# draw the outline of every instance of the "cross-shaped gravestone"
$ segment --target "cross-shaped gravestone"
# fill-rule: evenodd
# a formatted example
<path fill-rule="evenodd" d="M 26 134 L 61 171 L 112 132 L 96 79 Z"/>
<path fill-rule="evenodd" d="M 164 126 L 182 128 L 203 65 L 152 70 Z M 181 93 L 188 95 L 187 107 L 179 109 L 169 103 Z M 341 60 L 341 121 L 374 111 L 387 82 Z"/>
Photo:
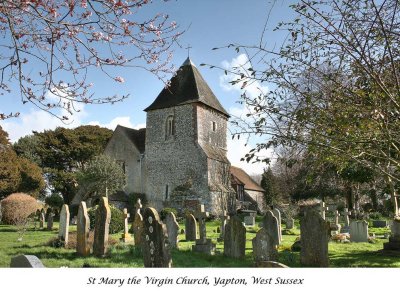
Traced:
<path fill-rule="evenodd" d="M 199 243 L 201 244 L 205 244 L 206 242 L 206 228 L 205 219 L 209 217 L 209 213 L 207 212 L 205 212 L 205 208 L 204 205 L 200 205 L 198 209 L 195 213 L 195 217 L 196 217 L 199 223 L 200 234 L 200 238 Z"/>
<path fill-rule="evenodd" d="M 321 202 L 320 207 L 320 212 L 321 216 L 325 221 L 326 217 L 325 212 L 330 210 L 329 209 L 326 205 L 325 207 L 325 202 Z"/>
<path fill-rule="evenodd" d="M 123 242 L 127 242 L 131 240 L 131 235 L 129 234 L 128 219 L 130 218 L 130 214 L 128 213 L 127 208 L 125 208 L 123 209 L 124 223 L 124 232 L 121 236 L 120 240 Z"/>
<path fill-rule="evenodd" d="M 205 212 L 205 208 L 204 205 L 200 205 L 198 209 L 195 213 L 195 217 L 198 219 L 199 223 L 200 235 L 200 239 L 196 240 L 196 244 L 192 246 L 192 250 L 195 251 L 210 254 L 214 254 L 215 250 L 215 245 L 211 240 L 206 238 L 206 228 L 205 219 L 209 216 L 209 212 Z"/>
<path fill-rule="evenodd" d="M 230 215 L 229 217 L 226 211 L 223 211 L 223 213 L 220 218 L 221 218 L 221 220 L 220 235 L 219 240 L 223 240 L 224 238 L 225 227 L 227 222 L 230 218 Z"/>
<path fill-rule="evenodd" d="M 348 208 L 344 208 L 343 214 L 345 223 L 345 226 L 349 226 L 350 224 L 349 215 L 351 215 L 351 211 L 348 210 Z"/>

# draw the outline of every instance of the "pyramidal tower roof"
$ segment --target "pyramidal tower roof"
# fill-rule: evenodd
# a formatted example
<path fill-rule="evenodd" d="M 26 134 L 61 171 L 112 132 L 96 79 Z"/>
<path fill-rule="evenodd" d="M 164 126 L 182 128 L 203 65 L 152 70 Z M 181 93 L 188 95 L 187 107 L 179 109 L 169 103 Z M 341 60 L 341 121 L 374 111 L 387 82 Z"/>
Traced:
<path fill-rule="evenodd" d="M 174 77 L 170 81 L 170 85 L 162 90 L 153 103 L 145 109 L 146 112 L 152 110 L 160 109 L 192 103 L 201 103 L 206 105 L 229 117 L 229 115 L 220 103 L 210 88 L 201 75 L 198 69 L 188 57 L 179 69 Z"/>

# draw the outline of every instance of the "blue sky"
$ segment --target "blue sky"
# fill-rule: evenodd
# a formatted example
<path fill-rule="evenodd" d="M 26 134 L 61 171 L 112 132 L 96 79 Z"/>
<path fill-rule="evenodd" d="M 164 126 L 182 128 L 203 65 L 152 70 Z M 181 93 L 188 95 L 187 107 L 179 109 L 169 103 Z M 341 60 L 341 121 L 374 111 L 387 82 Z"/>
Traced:
<path fill-rule="evenodd" d="M 172 0 L 167 2 L 159 1 L 145 7 L 142 12 L 144 16 L 161 12 L 169 14 L 171 21 L 175 19 L 181 30 L 187 30 L 179 39 L 180 44 L 185 47 L 191 45 L 190 56 L 213 91 L 227 111 L 236 115 L 243 113 L 244 109 L 236 102 L 241 93 L 239 88 L 230 87 L 228 83 L 230 77 L 224 77 L 224 71 L 198 66 L 202 63 L 226 66 L 245 61 L 245 56 L 231 49 L 213 50 L 211 48 L 223 46 L 233 43 L 252 45 L 258 43 L 270 8 L 272 0 L 253 0 L 249 1 L 237 0 L 203 0 L 199 1 L 191 0 Z M 130 98 L 122 103 L 111 105 L 87 105 L 81 108 L 82 112 L 73 116 L 74 121 L 69 125 L 65 125 L 55 118 L 29 104 L 22 105 L 18 96 L 18 91 L 13 91 L 10 95 L 1 97 L 0 110 L 4 112 L 21 112 L 20 118 L 0 121 L 0 125 L 9 133 L 11 140 L 15 141 L 22 136 L 30 134 L 32 130 L 39 131 L 46 129 L 53 129 L 58 126 L 74 127 L 83 124 L 95 124 L 108 127 L 113 130 L 117 124 L 136 128 L 145 126 L 146 115 L 143 110 L 155 99 L 164 86 L 162 82 L 146 71 L 133 69 L 122 69 L 118 73 L 126 80 L 122 84 L 114 82 L 104 75 L 96 74 L 89 76 L 90 81 L 94 83 L 94 90 L 95 96 L 105 96 L 117 94 L 130 94 Z M 228 142 L 228 156 L 232 164 L 243 168 L 250 173 L 261 173 L 265 165 L 257 164 L 247 164 L 240 161 L 256 140 L 251 140 L 248 146 L 244 146 L 246 141 L 241 140 Z M 291 19 L 291 12 L 288 6 L 290 1 L 279 1 L 275 5 L 269 20 L 269 27 L 272 28 L 279 21 Z M 177 68 L 187 59 L 188 50 L 176 47 L 174 52 L 173 63 Z M 267 41 L 272 45 L 279 42 L 283 35 L 275 34 L 267 34 Z"/>

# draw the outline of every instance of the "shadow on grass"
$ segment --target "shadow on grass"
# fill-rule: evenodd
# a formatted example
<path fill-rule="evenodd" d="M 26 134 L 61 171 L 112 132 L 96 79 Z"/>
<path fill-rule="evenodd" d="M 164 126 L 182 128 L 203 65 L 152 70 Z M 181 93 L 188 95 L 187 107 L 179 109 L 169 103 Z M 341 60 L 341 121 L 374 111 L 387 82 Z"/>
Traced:
<path fill-rule="evenodd" d="M 329 254 L 330 262 L 332 267 L 400 267 L 400 254 L 397 255 L 393 254 L 391 255 L 381 250 L 375 251 L 356 251 L 352 250 L 351 253 L 339 254 Z"/>

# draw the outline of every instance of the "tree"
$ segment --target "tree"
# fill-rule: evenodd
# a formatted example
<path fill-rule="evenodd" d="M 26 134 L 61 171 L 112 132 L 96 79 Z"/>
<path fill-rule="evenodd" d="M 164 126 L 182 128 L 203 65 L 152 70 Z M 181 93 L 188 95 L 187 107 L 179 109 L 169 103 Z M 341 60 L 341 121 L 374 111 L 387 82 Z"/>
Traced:
<path fill-rule="evenodd" d="M 124 82 L 123 77 L 116 75 L 115 67 L 133 67 L 145 69 L 161 78 L 173 69 L 168 65 L 171 58 L 171 47 L 180 34 L 174 21 L 169 21 L 168 15 L 160 13 L 147 19 L 142 16 L 142 7 L 152 3 L 147 0 L 108 1 L 86 0 L 56 1 L 57 0 L 13 1 L 4 0 L 0 5 L 0 36 L 2 40 L 2 53 L 0 57 L 0 90 L 7 94 L 11 94 L 13 81 L 18 84 L 22 103 L 31 103 L 43 110 L 47 111 L 66 121 L 77 109 L 75 103 L 93 104 L 112 103 L 123 100 L 127 96 L 95 97 L 90 91 L 93 84 L 88 77 L 95 71 L 101 72 L 116 82 Z M 0 113 L 0 120 L 13 116 L 19 116 L 16 112 L 11 114 Z M 61 107 L 62 115 L 54 110 Z"/>
<path fill-rule="evenodd" d="M 112 134 L 111 130 L 97 126 L 81 126 L 74 129 L 69 129 L 60 127 L 53 130 L 48 130 L 40 133 L 36 132 L 32 135 L 21 138 L 13 147 L 20 156 L 31 158 L 38 162 L 43 169 L 49 182 L 52 192 L 63 196 L 65 203 L 70 203 L 76 193 L 78 184 L 76 172 L 84 170 L 88 162 L 94 157 L 102 153 L 108 141 Z"/>
<path fill-rule="evenodd" d="M 276 180 L 276 179 L 270 167 L 267 168 L 262 175 L 261 182 L 261 187 L 265 190 L 264 194 L 267 206 L 268 205 L 272 205 L 277 203 L 278 198 L 279 194 L 277 189 Z"/>
<path fill-rule="evenodd" d="M 257 153 L 266 148 L 299 144 L 322 160 L 334 164 L 338 171 L 345 168 L 348 163 L 356 163 L 372 170 L 384 178 L 389 187 L 394 207 L 395 215 L 398 215 L 395 184 L 400 181 L 400 94 L 400 52 L 399 48 L 400 22 L 399 1 L 349 0 L 315 1 L 303 0 L 292 6 L 296 17 L 293 21 L 279 24 L 275 29 L 287 33 L 287 37 L 281 46 L 269 47 L 265 40 L 266 29 L 259 44 L 254 46 L 229 45 L 237 50 L 246 52 L 248 62 L 227 72 L 236 76 L 231 84 L 240 84 L 243 89 L 255 82 L 268 84 L 270 90 L 254 98 L 245 93 L 240 97 L 249 110 L 247 119 L 235 121 L 238 130 L 234 135 L 246 134 L 267 135 L 268 142 L 259 144 L 247 155 L 248 159 L 258 159 Z"/>
<path fill-rule="evenodd" d="M 0 199 L 4 198 L 12 193 L 21 192 L 27 193 L 36 198 L 40 195 L 44 188 L 45 184 L 41 168 L 36 164 L 25 158 L 17 156 L 17 155 L 13 149 L 11 144 L 8 140 L 8 134 L 0 128 Z"/>
<path fill-rule="evenodd" d="M 100 155 L 95 157 L 89 162 L 87 166 L 83 171 L 79 173 L 78 177 L 78 181 L 80 186 L 86 188 L 86 197 L 95 197 L 108 196 L 108 194 L 112 194 L 122 189 L 126 183 L 126 177 L 124 172 L 120 164 L 110 157 L 105 155 Z"/>

